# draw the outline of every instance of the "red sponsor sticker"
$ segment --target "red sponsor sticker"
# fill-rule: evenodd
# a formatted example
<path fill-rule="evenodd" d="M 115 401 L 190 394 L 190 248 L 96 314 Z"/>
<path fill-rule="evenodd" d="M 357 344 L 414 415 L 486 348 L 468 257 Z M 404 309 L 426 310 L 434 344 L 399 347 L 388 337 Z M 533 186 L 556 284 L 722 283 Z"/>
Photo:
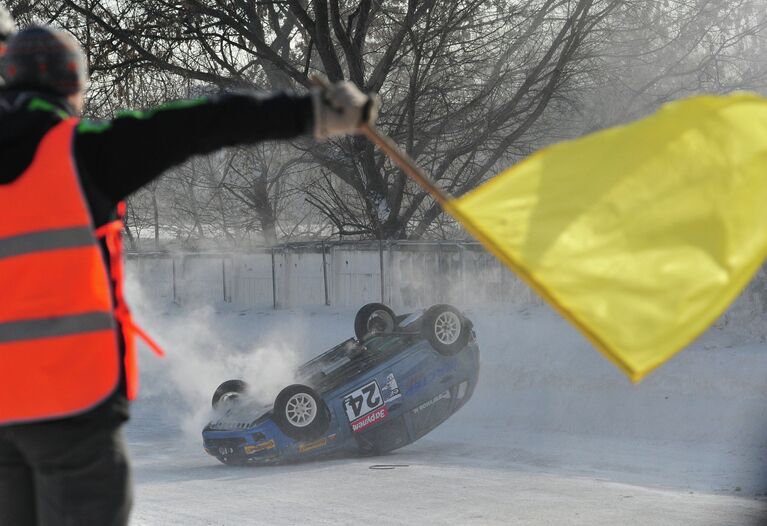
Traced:
<path fill-rule="evenodd" d="M 354 433 L 359 432 L 366 428 L 383 419 L 388 416 L 388 408 L 384 406 L 371 413 L 351 423 Z"/>

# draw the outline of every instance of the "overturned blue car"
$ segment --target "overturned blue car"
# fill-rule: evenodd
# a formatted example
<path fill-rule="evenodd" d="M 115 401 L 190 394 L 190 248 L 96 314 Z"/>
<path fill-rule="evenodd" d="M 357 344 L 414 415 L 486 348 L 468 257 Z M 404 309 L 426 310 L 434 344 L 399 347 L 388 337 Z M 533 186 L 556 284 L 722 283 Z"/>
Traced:
<path fill-rule="evenodd" d="M 227 465 L 255 465 L 303 460 L 322 456 L 378 454 L 405 446 L 425 435 L 462 407 L 471 397 L 478 381 L 479 352 L 471 321 L 451 305 L 436 305 L 426 310 L 398 316 L 387 306 L 373 302 L 359 310 L 355 319 L 355 338 L 350 338 L 303 365 L 295 372 L 298 383 L 286 387 L 278 394 L 272 406 L 263 407 L 248 398 L 248 384 L 240 379 L 224 381 L 213 394 L 214 419 L 202 430 L 205 451 Z"/>

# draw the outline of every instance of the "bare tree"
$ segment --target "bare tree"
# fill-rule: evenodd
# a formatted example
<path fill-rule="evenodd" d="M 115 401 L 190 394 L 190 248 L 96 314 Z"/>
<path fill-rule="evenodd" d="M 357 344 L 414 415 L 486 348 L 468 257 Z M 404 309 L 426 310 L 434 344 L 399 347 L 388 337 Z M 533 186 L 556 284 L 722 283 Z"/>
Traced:
<path fill-rule="evenodd" d="M 116 100 L 131 104 L 137 99 L 124 95 L 136 87 L 152 96 L 173 91 L 174 85 L 206 84 L 224 87 L 310 88 L 309 74 L 322 71 L 332 80 L 350 79 L 365 90 L 379 92 L 384 104 L 378 125 L 406 149 L 446 191 L 458 196 L 542 145 L 646 113 L 664 101 L 703 90 L 720 92 L 735 88 L 759 89 L 765 79 L 765 0 L 532 0 L 527 2 L 466 0 L 439 2 L 435 0 L 309 0 L 264 1 L 66 0 L 62 2 L 12 3 L 26 15 L 54 21 L 76 34 L 88 47 L 97 93 L 90 101 L 93 113 L 106 112 Z M 273 165 L 276 158 L 265 150 L 239 154 L 225 169 L 229 175 L 202 176 L 184 191 L 174 190 L 180 211 L 189 216 L 199 235 L 204 234 L 203 214 L 189 198 L 208 185 L 202 206 L 230 207 L 214 213 L 222 222 L 216 230 L 236 236 L 237 225 L 248 231 L 262 231 L 270 241 L 279 233 L 299 231 L 297 223 L 320 228 L 315 214 L 323 216 L 339 235 L 387 238 L 419 237 L 450 234 L 449 222 L 441 221 L 441 209 L 365 140 L 357 136 L 316 145 L 299 141 Z M 300 205 L 305 202 L 316 210 L 310 222 Z M 280 214 L 291 216 L 281 227 Z M 216 179 L 222 181 L 219 189 L 210 187 Z"/>
<path fill-rule="evenodd" d="M 220 86 L 309 87 L 308 74 L 321 70 L 333 81 L 348 78 L 366 90 L 381 93 L 385 105 L 379 125 L 402 144 L 449 191 L 460 195 L 493 173 L 498 162 L 528 149 L 526 135 L 577 75 L 583 43 L 618 2 L 589 0 L 537 0 L 529 2 L 463 0 L 442 3 L 435 0 L 344 1 L 330 0 L 263 2 L 195 0 L 173 3 L 157 0 L 132 1 L 65 0 L 58 19 L 94 49 L 91 63 L 96 74 L 134 70 L 161 71 Z M 343 191 L 351 218 L 328 216 L 335 224 L 367 237 L 423 237 L 440 212 L 427 198 L 362 138 L 342 139 L 319 147 L 302 146 L 313 160 L 349 187 Z M 317 197 L 337 190 L 335 182 L 309 199 L 319 205 Z M 332 207 L 322 206 L 323 213 L 334 214 Z"/>
<path fill-rule="evenodd" d="M 239 205 L 239 216 L 243 218 L 244 228 L 249 231 L 259 230 L 267 244 L 274 244 L 277 240 L 278 218 L 281 214 L 285 200 L 294 190 L 286 183 L 302 158 L 288 146 L 268 144 L 249 148 L 241 148 L 232 152 L 229 163 L 231 175 L 222 185 L 223 189 L 233 197 Z M 257 222 L 259 228 L 255 228 Z"/>
<path fill-rule="evenodd" d="M 764 91 L 767 85 L 767 3 L 763 0 L 734 0 L 726 2 L 713 0 L 669 1 L 652 0 L 616 9 L 611 16 L 596 53 L 598 57 L 590 73 L 594 79 L 591 90 L 582 98 L 581 105 L 586 130 L 599 128 L 639 117 L 653 111 L 660 105 L 675 99 L 700 93 L 726 93 L 736 90 L 751 90 Z"/>

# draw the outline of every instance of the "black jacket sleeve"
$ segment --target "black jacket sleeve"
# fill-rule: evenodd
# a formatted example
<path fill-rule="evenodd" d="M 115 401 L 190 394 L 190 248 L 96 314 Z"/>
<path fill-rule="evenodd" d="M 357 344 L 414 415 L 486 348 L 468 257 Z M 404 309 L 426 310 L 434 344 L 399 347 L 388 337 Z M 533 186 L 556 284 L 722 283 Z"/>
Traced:
<path fill-rule="evenodd" d="M 262 96 L 243 94 L 231 94 L 212 98 L 175 102 L 144 112 L 125 112 L 112 120 L 101 123 L 84 121 L 78 128 L 74 146 L 79 168 L 87 180 L 103 196 L 116 203 L 160 175 L 164 171 L 194 155 L 208 153 L 226 146 L 249 144 L 264 140 L 293 138 L 310 131 L 313 121 L 310 97 L 284 94 Z"/>

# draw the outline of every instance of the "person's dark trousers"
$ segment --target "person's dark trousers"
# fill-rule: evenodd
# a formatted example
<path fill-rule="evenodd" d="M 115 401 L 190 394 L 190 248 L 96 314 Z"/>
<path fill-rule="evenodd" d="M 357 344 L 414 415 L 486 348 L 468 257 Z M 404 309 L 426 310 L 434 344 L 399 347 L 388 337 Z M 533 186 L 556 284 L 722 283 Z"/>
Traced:
<path fill-rule="evenodd" d="M 77 417 L 47 422 L 0 427 L 0 526 L 127 526 L 132 499 L 129 467 L 119 422 Z"/>

